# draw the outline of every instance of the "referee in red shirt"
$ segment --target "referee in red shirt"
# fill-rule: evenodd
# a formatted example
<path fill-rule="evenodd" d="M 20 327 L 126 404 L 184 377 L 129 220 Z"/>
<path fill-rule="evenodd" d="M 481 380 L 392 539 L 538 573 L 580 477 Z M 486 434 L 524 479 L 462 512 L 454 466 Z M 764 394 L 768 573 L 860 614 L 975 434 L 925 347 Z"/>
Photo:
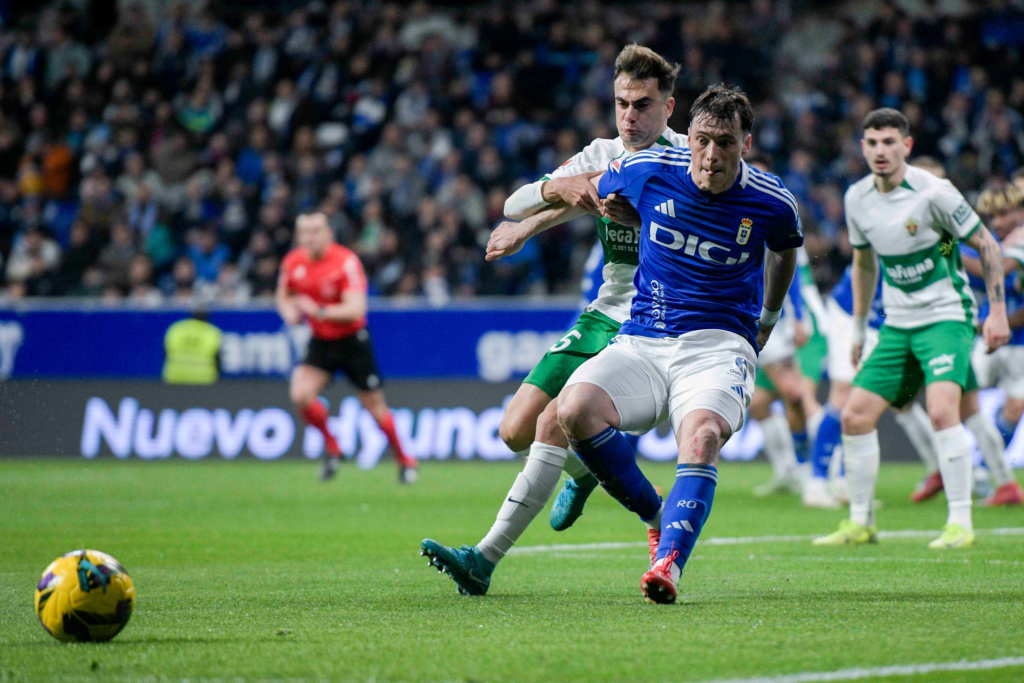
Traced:
<path fill-rule="evenodd" d="M 306 320 L 313 331 L 306 357 L 293 371 L 290 382 L 290 396 L 305 421 L 320 431 L 325 439 L 326 452 L 320 476 L 326 481 L 334 475 L 342 454 L 337 442 L 327 427 L 328 411 L 318 397 L 339 371 L 356 386 L 358 397 L 365 409 L 371 413 L 395 452 L 401 483 L 413 483 L 417 478 L 416 461 L 406 454 L 397 435 L 393 418 L 380 388 L 381 380 L 376 366 L 366 320 L 368 302 L 366 276 L 359 258 L 352 251 L 335 242 L 325 213 L 317 212 L 298 216 L 296 224 L 296 236 L 298 247 L 289 252 L 283 260 L 276 295 L 277 310 L 287 324 L 294 325 Z"/>

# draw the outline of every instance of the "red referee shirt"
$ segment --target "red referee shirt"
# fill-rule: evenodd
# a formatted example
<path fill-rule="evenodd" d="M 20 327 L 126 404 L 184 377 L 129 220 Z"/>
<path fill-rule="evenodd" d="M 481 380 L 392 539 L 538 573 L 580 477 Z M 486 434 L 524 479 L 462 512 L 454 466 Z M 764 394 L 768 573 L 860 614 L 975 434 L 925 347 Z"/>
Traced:
<path fill-rule="evenodd" d="M 320 259 L 313 260 L 304 248 L 296 248 L 289 252 L 282 261 L 281 274 L 287 291 L 292 294 L 305 294 L 323 307 L 340 303 L 345 292 L 353 291 L 367 292 L 367 283 L 365 273 L 358 256 L 346 247 L 333 242 Z M 334 340 L 349 336 L 366 326 L 367 322 L 365 317 L 355 321 L 343 323 L 324 320 L 307 319 L 314 336 L 319 339 Z"/>

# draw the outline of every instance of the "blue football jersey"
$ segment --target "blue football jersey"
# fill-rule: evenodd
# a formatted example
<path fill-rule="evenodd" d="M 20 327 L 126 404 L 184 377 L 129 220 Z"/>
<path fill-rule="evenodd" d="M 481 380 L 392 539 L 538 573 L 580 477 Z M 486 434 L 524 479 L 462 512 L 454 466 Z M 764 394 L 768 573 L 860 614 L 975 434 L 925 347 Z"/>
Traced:
<path fill-rule="evenodd" d="M 841 278 L 832 289 L 831 295 L 841 309 L 849 315 L 853 314 L 852 268 L 848 265 Z M 882 299 L 882 277 L 879 273 L 878 280 L 868 319 L 869 326 L 875 329 L 881 328 L 884 323 L 885 316 Z"/>
<path fill-rule="evenodd" d="M 690 149 L 671 149 L 643 152 L 611 162 L 598 187 L 601 197 L 615 192 L 627 198 L 637 209 L 642 219 L 638 267 L 634 281 L 637 293 L 633 301 L 630 319 L 623 324 L 621 334 L 655 337 L 676 336 L 703 329 L 721 329 L 744 336 L 756 350 L 757 321 L 762 303 L 763 262 L 766 247 L 777 252 L 795 248 L 803 244 L 797 203 L 778 178 L 743 164 L 734 187 L 717 195 L 700 190 L 690 176 Z"/>

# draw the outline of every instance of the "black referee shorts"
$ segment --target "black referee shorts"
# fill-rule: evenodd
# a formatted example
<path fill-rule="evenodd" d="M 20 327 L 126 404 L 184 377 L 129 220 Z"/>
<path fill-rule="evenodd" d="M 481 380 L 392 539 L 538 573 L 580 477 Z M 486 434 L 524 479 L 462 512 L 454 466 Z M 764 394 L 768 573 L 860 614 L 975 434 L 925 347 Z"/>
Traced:
<path fill-rule="evenodd" d="M 310 339 L 307 353 L 301 364 L 322 369 L 333 376 L 340 371 L 360 390 L 367 391 L 381 387 L 381 379 L 376 364 L 368 330 L 364 328 L 352 335 L 334 340 L 325 340 L 314 337 Z"/>

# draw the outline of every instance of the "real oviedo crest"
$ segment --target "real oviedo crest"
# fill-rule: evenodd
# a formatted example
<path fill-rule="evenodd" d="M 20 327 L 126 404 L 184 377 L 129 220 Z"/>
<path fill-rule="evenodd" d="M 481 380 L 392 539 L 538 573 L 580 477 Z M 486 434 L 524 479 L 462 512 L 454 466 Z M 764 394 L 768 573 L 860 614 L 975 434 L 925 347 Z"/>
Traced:
<path fill-rule="evenodd" d="M 741 245 L 747 244 L 752 230 L 753 222 L 750 218 L 742 218 L 736 237 L 736 242 Z"/>

